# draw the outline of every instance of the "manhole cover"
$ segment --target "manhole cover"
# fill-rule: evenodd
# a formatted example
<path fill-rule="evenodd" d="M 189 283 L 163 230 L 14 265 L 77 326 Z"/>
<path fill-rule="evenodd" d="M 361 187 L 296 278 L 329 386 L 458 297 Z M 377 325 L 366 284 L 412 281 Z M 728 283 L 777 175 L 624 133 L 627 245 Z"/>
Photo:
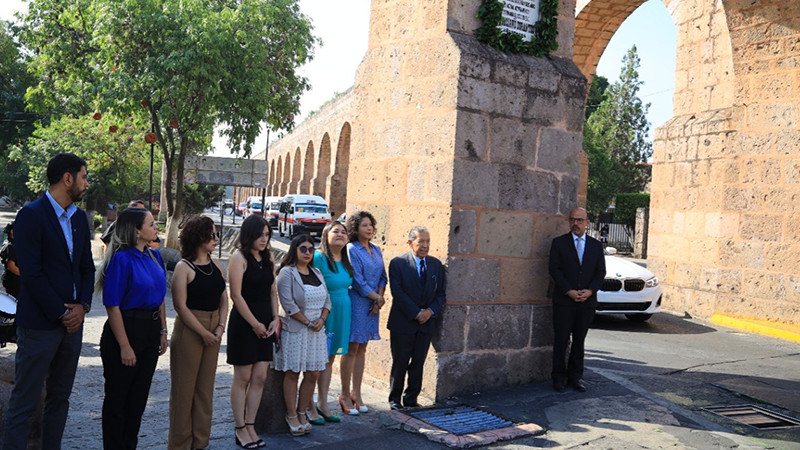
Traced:
<path fill-rule="evenodd" d="M 475 433 L 503 428 L 512 426 L 513 422 L 490 413 L 476 408 L 464 405 L 459 406 L 438 408 L 422 410 L 408 413 L 410 415 L 429 424 L 449 432 L 456 435 L 461 435 Z"/>
<path fill-rule="evenodd" d="M 760 429 L 771 429 L 791 427 L 800 425 L 800 421 L 797 419 L 753 405 L 739 405 L 737 406 L 718 406 L 703 408 L 705 410 L 734 420 L 747 425 Z"/>

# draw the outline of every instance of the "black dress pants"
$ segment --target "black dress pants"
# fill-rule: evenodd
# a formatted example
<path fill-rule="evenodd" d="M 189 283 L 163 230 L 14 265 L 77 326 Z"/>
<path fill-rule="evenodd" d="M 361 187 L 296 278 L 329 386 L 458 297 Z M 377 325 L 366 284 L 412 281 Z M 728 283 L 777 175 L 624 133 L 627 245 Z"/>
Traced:
<path fill-rule="evenodd" d="M 428 352 L 431 340 L 431 334 L 419 332 L 406 334 L 390 331 L 390 343 L 393 361 L 391 369 L 389 402 L 400 403 L 402 395 L 403 405 L 416 404 L 422 387 L 423 366 Z M 408 385 L 403 395 L 403 389 L 407 372 L 408 374 Z"/>
<path fill-rule="evenodd" d="M 136 364 L 132 367 L 124 366 L 121 360 L 120 347 L 107 321 L 101 337 L 100 348 L 105 380 L 105 394 L 102 413 L 103 445 L 106 450 L 136 449 L 139 431 L 159 355 L 161 320 L 122 317 L 127 336 L 136 356 Z"/>
<path fill-rule="evenodd" d="M 583 304 L 576 303 L 567 305 L 553 304 L 553 321 L 554 335 L 552 373 L 552 381 L 576 381 L 582 379 L 584 370 L 584 342 L 595 312 L 595 307 Z M 566 349 L 572 336 L 572 344 L 568 359 L 566 353 Z"/>

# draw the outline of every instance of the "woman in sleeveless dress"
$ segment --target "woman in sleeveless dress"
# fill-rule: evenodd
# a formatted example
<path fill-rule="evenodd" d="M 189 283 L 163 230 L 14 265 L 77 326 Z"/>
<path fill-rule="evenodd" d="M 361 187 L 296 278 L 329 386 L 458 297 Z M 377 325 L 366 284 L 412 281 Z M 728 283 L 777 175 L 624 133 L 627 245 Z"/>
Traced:
<path fill-rule="evenodd" d="M 219 240 L 213 220 L 206 216 L 194 216 L 184 226 L 179 237 L 182 259 L 175 267 L 172 282 L 172 293 L 174 308 L 177 314 L 171 340 L 170 364 L 171 384 L 169 416 L 170 423 L 168 443 L 169 449 L 190 449 L 209 447 L 215 375 L 222 334 L 225 330 L 228 313 L 228 300 L 225 280 L 218 262 L 210 258 Z"/>
<path fill-rule="evenodd" d="M 328 290 L 331 301 L 331 310 L 325 323 L 325 328 L 328 333 L 333 335 L 329 349 L 329 359 L 325 370 L 321 372 L 317 384 L 319 393 L 316 405 L 312 402 L 309 406 L 309 418 L 312 424 L 322 424 L 326 422 L 340 422 L 340 418 L 332 413 L 328 405 L 328 395 L 332 373 L 332 366 L 336 355 L 345 355 L 348 351 L 350 336 L 351 312 L 351 304 L 349 292 L 353 279 L 351 266 L 345 248 L 348 240 L 345 226 L 340 221 L 332 221 L 323 229 L 319 248 L 315 253 L 312 265 L 321 272 Z"/>
<path fill-rule="evenodd" d="M 277 280 L 278 292 L 283 313 L 281 317 L 282 328 L 280 350 L 275 354 L 274 369 L 285 372 L 283 386 L 284 398 L 287 414 L 285 418 L 292 435 L 297 436 L 308 433 L 311 428 L 306 408 L 310 405 L 319 372 L 325 370 L 328 359 L 327 339 L 324 325 L 331 308 L 331 302 L 321 273 L 311 265 L 314 252 L 314 239 L 307 235 L 299 235 L 292 240 L 289 248 L 278 270 Z M 300 386 L 298 399 L 298 381 L 301 371 L 304 375 Z"/>
<path fill-rule="evenodd" d="M 272 229 L 263 217 L 251 215 L 242 222 L 237 251 L 232 254 L 229 260 L 228 275 L 230 286 L 230 294 L 234 307 L 230 314 L 227 343 L 227 363 L 234 365 L 234 375 L 231 387 L 231 403 L 235 424 L 235 439 L 238 446 L 251 449 L 266 446 L 255 431 L 254 424 L 267 374 L 268 362 L 272 360 L 274 336 L 279 327 L 277 291 L 274 281 L 274 265 L 269 244 L 272 236 Z"/>

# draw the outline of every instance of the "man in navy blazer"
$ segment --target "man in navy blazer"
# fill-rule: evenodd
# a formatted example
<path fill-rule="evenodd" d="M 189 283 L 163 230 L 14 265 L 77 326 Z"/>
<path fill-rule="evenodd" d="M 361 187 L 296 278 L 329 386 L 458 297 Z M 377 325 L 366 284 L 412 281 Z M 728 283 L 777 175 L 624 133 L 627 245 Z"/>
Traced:
<path fill-rule="evenodd" d="M 446 277 L 444 268 L 439 260 L 428 255 L 430 244 L 430 234 L 425 227 L 418 226 L 411 229 L 408 241 L 411 251 L 391 260 L 389 267 L 389 281 L 393 300 L 388 320 L 387 327 L 390 331 L 390 342 L 393 361 L 391 370 L 389 402 L 391 408 L 397 410 L 406 407 L 417 407 L 422 384 L 423 367 L 437 322 L 441 317 L 445 302 Z M 408 384 L 404 394 L 403 390 L 407 372 Z"/>
<path fill-rule="evenodd" d="M 588 223 L 587 212 L 582 208 L 575 208 L 570 212 L 569 221 L 571 232 L 556 238 L 552 241 L 549 258 L 549 272 L 554 282 L 553 302 L 553 323 L 554 333 L 552 379 L 554 390 L 562 392 L 568 384 L 581 393 L 587 389 L 582 380 L 584 368 L 584 342 L 597 305 L 597 292 L 601 287 L 606 273 L 603 247 L 601 243 L 585 233 Z M 567 364 L 566 348 L 572 335 L 572 344 Z"/>
<path fill-rule="evenodd" d="M 20 210 L 15 221 L 15 241 L 21 277 L 21 287 L 16 318 L 17 330 L 17 341 L 15 385 L 10 398 L 3 437 L 3 449 L 26 449 L 29 430 L 29 420 L 37 405 L 42 389 L 46 384 L 46 393 L 42 431 L 42 448 L 59 450 L 67 416 L 69 401 L 81 348 L 84 316 L 90 310 L 95 270 L 91 252 L 89 228 L 86 213 L 73 205 L 83 197 L 88 187 L 86 161 L 71 153 L 59 153 L 50 160 L 47 167 L 47 176 L 50 186 L 45 195 Z"/>

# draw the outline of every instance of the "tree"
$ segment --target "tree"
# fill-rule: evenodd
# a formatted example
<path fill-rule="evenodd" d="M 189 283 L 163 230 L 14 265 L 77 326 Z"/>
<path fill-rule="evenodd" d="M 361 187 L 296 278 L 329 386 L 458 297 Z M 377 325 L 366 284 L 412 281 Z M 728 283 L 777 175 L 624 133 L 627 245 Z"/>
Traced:
<path fill-rule="evenodd" d="M 28 168 L 24 164 L 9 158 L 12 145 L 23 145 L 26 138 L 32 134 L 35 128 L 35 123 L 45 117 L 26 111 L 25 104 L 25 93 L 28 87 L 33 84 L 33 78 L 27 71 L 27 58 L 20 50 L 17 42 L 13 36 L 11 25 L 5 22 L 0 22 L 0 161 L 4 161 L 4 170 L 0 171 L 0 193 L 6 193 L 17 199 L 24 199 L 32 197 L 33 193 L 26 186 Z"/>
<path fill-rule="evenodd" d="M 22 163 L 28 169 L 26 186 L 33 192 L 42 192 L 47 189 L 46 168 L 48 161 L 58 152 L 73 152 L 87 161 L 90 185 L 84 200 L 88 209 L 104 211 L 108 203 L 127 203 L 130 199 L 143 197 L 148 188 L 149 172 L 149 147 L 138 136 L 142 124 L 128 123 L 112 116 L 103 116 L 100 120 L 86 115 L 79 117 L 64 116 L 54 120 L 47 126 L 39 126 L 28 141 L 27 146 L 13 146 L 10 156 L 12 160 Z M 158 170 L 161 166 L 159 157 L 154 166 Z"/>
<path fill-rule="evenodd" d="M 145 118 L 151 125 L 151 130 L 165 162 L 167 186 L 167 217 L 167 245 L 176 245 L 177 227 L 182 211 L 184 160 L 187 155 L 207 153 L 215 125 L 227 139 L 232 152 L 247 157 L 264 121 L 273 129 L 290 129 L 299 107 L 299 95 L 308 88 L 306 79 L 297 75 L 295 69 L 309 60 L 315 42 L 308 19 L 300 13 L 296 0 L 78 0 L 71 2 L 56 0 L 32 0 L 25 21 L 24 42 L 34 53 L 35 68 L 41 80 L 36 88 L 29 90 L 28 100 L 35 105 L 69 104 L 76 108 L 90 104 L 99 111 L 112 111 L 122 117 Z"/>
<path fill-rule="evenodd" d="M 600 75 L 595 74 L 592 80 L 587 98 L 585 112 L 585 119 L 588 119 L 597 109 L 605 97 L 605 92 L 609 85 L 608 79 Z"/>
<path fill-rule="evenodd" d="M 624 57 L 619 81 L 612 84 L 605 92 L 604 98 L 595 112 L 591 114 L 584 126 L 584 148 L 589 158 L 589 176 L 587 205 L 590 212 L 596 214 L 603 211 L 617 193 L 633 193 L 643 191 L 650 180 L 650 168 L 647 162 L 652 155 L 652 143 L 647 140 L 649 125 L 646 116 L 650 104 L 643 104 L 637 95 L 642 83 L 637 75 L 640 62 L 634 45 Z"/>

